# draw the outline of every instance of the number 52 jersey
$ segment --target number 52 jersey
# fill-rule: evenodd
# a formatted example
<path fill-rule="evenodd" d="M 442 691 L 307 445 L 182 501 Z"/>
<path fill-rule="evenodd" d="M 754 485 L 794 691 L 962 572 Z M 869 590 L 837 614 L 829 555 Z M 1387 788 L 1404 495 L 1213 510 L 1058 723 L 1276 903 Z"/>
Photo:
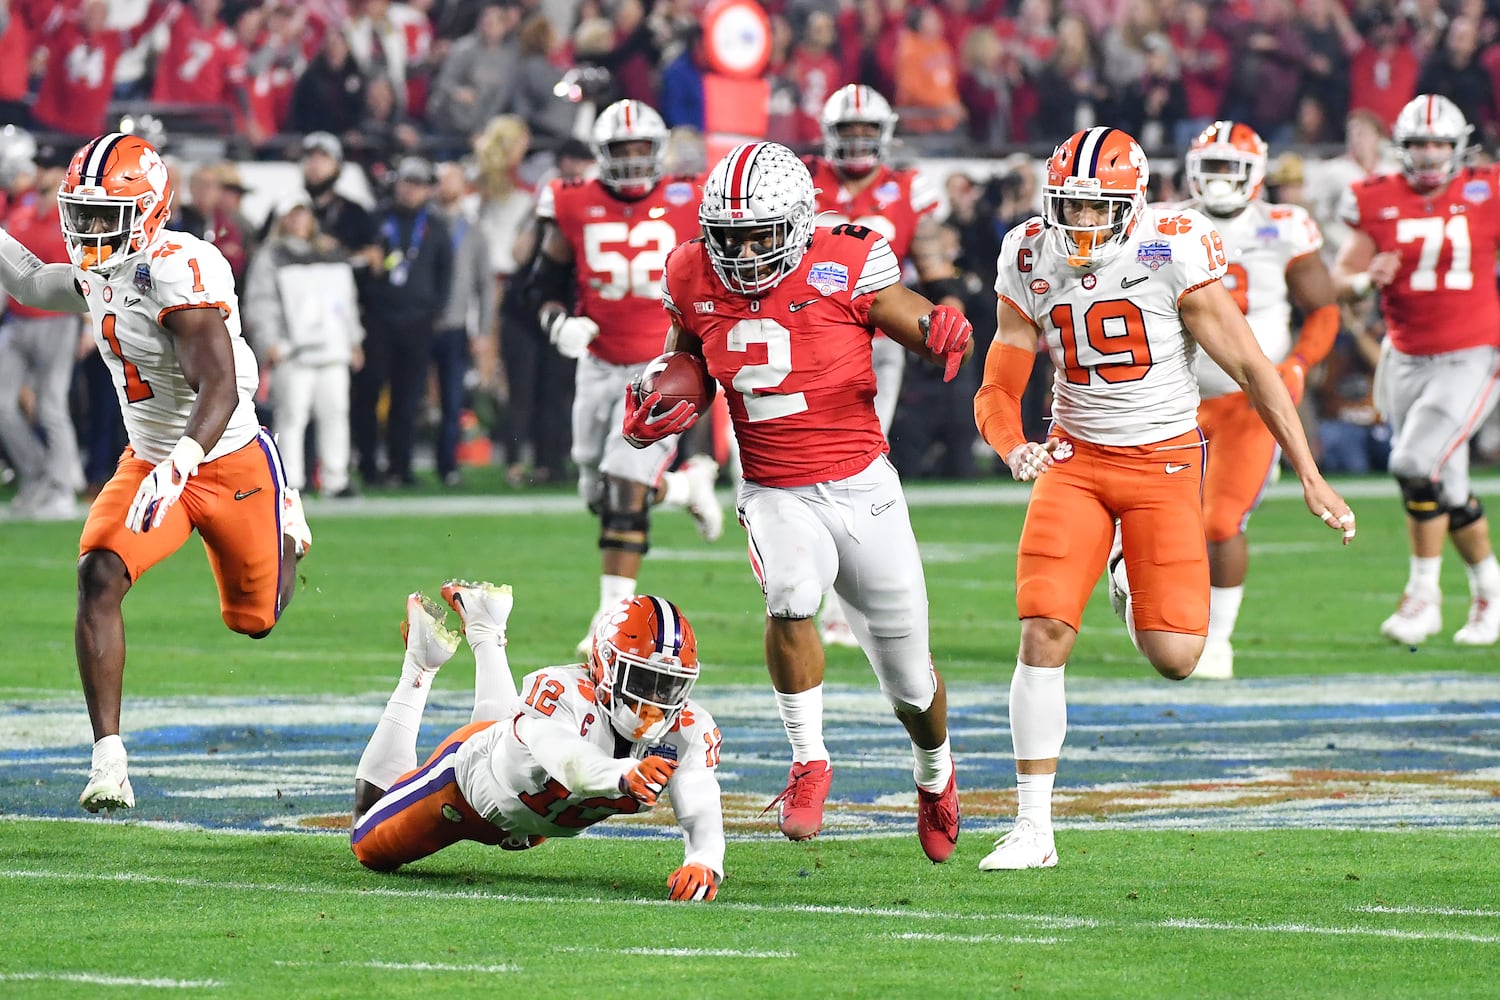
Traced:
<path fill-rule="evenodd" d="M 1199 392 L 1193 368 L 1196 345 L 1180 319 L 1179 304 L 1184 295 L 1224 276 L 1228 267 L 1222 239 L 1207 218 L 1197 211 L 1145 209 L 1117 256 L 1090 269 L 1074 267 L 1050 248 L 1041 218 L 1034 218 L 1006 233 L 998 263 L 996 291 L 1002 306 L 1014 309 L 1043 333 L 1055 368 L 1053 418 L 1074 437 L 1096 444 L 1120 446 L 1142 445 L 1182 435 L 1196 427 Z"/>

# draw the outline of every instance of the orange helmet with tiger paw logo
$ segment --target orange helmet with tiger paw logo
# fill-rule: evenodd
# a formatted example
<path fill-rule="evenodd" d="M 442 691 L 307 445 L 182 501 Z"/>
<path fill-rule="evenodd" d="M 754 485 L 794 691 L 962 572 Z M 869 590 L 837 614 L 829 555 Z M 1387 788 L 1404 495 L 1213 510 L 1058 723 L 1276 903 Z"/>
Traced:
<path fill-rule="evenodd" d="M 1210 214 L 1220 218 L 1236 215 L 1261 194 L 1269 159 L 1267 144 L 1255 130 L 1243 122 L 1220 120 L 1211 124 L 1193 141 L 1183 161 L 1190 195 Z"/>
<path fill-rule="evenodd" d="M 606 708 L 615 731 L 635 744 L 660 738 L 668 733 L 685 707 L 699 673 L 696 640 L 693 629 L 676 605 L 660 597 L 637 595 L 623 601 L 601 619 L 595 630 L 589 664 L 599 706 Z"/>
<path fill-rule="evenodd" d="M 1047 163 L 1047 178 L 1043 193 L 1043 220 L 1048 230 L 1046 243 L 1073 266 L 1093 268 L 1120 254 L 1147 206 L 1146 196 L 1150 170 L 1144 151 L 1130 135 L 1118 129 L 1100 126 L 1075 133 L 1056 148 Z"/>
<path fill-rule="evenodd" d="M 84 145 L 73 157 L 59 191 L 61 225 L 72 261 L 79 267 L 106 276 L 118 271 L 127 261 L 151 246 L 169 217 L 174 193 L 166 165 L 155 147 L 140 137 L 116 132 L 103 135 Z"/>

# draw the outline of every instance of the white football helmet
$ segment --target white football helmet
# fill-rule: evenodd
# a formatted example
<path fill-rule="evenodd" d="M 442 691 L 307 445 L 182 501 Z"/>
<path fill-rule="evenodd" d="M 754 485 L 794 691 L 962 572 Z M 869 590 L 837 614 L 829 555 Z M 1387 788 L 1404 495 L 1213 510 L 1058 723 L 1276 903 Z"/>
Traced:
<path fill-rule="evenodd" d="M 619 735 L 635 743 L 663 738 L 682 715 L 699 672 L 695 632 L 676 604 L 659 597 L 639 595 L 624 600 L 598 621 L 588 664 L 598 704 L 608 711 L 610 722 Z"/>
<path fill-rule="evenodd" d="M 1393 129 L 1392 137 L 1404 175 L 1413 186 L 1422 190 L 1431 190 L 1448 182 L 1463 165 L 1470 151 L 1469 140 L 1473 127 L 1454 103 L 1445 97 L 1433 94 L 1423 94 L 1416 97 L 1406 104 L 1397 116 Z M 1433 142 L 1451 145 L 1451 151 L 1412 150 L 1412 144 Z"/>
<path fill-rule="evenodd" d="M 698 215 L 713 268 L 727 289 L 740 294 L 758 296 L 770 290 L 799 265 L 813 235 L 816 193 L 808 170 L 797 155 L 786 146 L 771 142 L 756 142 L 739 145 L 715 166 L 706 183 Z"/>
<path fill-rule="evenodd" d="M 599 180 L 615 192 L 632 197 L 640 197 L 653 189 L 662 176 L 668 131 L 662 118 L 654 109 L 639 101 L 626 99 L 611 104 L 599 114 L 593 125 L 591 147 L 599 166 Z M 626 155 L 615 147 L 632 142 L 651 142 L 650 155 Z"/>
<path fill-rule="evenodd" d="M 1261 193 L 1267 169 L 1268 151 L 1266 143 L 1254 129 L 1242 122 L 1220 120 L 1211 124 L 1194 140 L 1185 156 L 1185 172 L 1190 194 L 1206 211 L 1218 217 L 1233 216 L 1241 211 Z"/>
<path fill-rule="evenodd" d="M 885 160 L 898 118 L 887 101 L 873 88 L 858 84 L 849 84 L 839 89 L 827 99 L 823 107 L 820 120 L 825 157 L 848 177 L 862 177 L 873 171 Z M 845 135 L 842 130 L 852 125 L 870 125 L 879 129 L 876 135 Z"/>

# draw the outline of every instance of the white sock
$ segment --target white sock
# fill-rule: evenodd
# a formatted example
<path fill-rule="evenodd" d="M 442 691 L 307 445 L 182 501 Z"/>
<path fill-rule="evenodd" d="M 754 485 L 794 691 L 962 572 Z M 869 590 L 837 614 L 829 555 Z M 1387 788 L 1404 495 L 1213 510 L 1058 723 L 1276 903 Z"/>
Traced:
<path fill-rule="evenodd" d="M 778 710 L 792 747 L 794 763 L 804 763 L 816 760 L 829 760 L 829 755 L 823 739 L 823 686 L 821 684 L 802 692 L 792 693 L 774 692 Z"/>
<path fill-rule="evenodd" d="M 126 759 L 126 753 L 121 736 L 117 734 L 112 734 L 99 739 L 93 745 L 92 751 L 91 768 L 99 769 L 109 762 Z"/>
<path fill-rule="evenodd" d="M 1500 563 L 1493 553 L 1479 563 L 1466 565 L 1472 596 L 1493 596 L 1500 593 Z"/>
<path fill-rule="evenodd" d="M 950 741 L 946 738 L 938 748 L 926 749 L 912 743 L 914 762 L 914 780 L 918 787 L 930 792 L 941 792 L 945 790 L 953 770 Z"/>
<path fill-rule="evenodd" d="M 386 708 L 357 765 L 356 778 L 387 790 L 401 775 L 416 768 L 416 742 L 434 671 L 421 670 L 409 654 L 403 662 L 402 676 L 388 701 Z"/>
<path fill-rule="evenodd" d="M 1440 590 L 1441 556 L 1427 558 L 1412 556 L 1410 560 L 1409 579 L 1406 590 L 1423 596 L 1437 594 Z"/>
<path fill-rule="evenodd" d="M 1025 774 L 1017 773 L 1018 803 L 1017 819 L 1029 819 L 1039 831 L 1046 833 L 1052 831 L 1051 807 L 1051 795 L 1056 773 L 1038 774 Z"/>
<path fill-rule="evenodd" d="M 1232 587 L 1211 587 L 1211 598 L 1208 627 L 1207 640 L 1211 642 L 1218 640 L 1228 641 L 1234 630 L 1244 594 L 1244 584 Z"/>
<path fill-rule="evenodd" d="M 635 595 L 636 579 L 607 574 L 603 574 L 600 578 L 600 610 L 608 609 Z"/>
<path fill-rule="evenodd" d="M 503 641 L 490 637 L 474 641 L 471 637 L 470 644 L 476 662 L 475 699 L 471 722 L 499 720 L 511 717 L 518 707 L 519 695 Z"/>
<path fill-rule="evenodd" d="M 834 590 L 830 588 L 824 593 L 821 614 L 821 621 L 824 628 L 832 626 L 848 626 L 848 621 L 842 602 Z"/>
<path fill-rule="evenodd" d="M 663 492 L 657 506 L 673 508 L 686 508 L 690 501 L 691 488 L 687 475 L 683 472 L 670 472 L 663 474 L 661 481 Z"/>
<path fill-rule="evenodd" d="M 1009 691 L 1009 715 L 1016 760 L 1045 760 L 1059 757 L 1066 733 L 1065 667 L 1047 668 L 1030 666 L 1018 660 Z"/>

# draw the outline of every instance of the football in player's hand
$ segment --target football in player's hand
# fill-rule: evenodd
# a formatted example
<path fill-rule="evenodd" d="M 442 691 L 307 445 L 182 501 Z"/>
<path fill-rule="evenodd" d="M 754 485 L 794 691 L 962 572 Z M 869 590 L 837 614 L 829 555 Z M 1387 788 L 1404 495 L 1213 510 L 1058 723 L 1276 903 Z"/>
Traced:
<path fill-rule="evenodd" d="M 654 416 L 670 412 L 680 401 L 688 401 L 699 415 L 707 413 L 715 395 L 716 385 L 710 376 L 703 360 L 688 352 L 671 352 L 662 355 L 648 363 L 639 380 L 638 399 L 643 399 L 655 392 L 660 392 L 661 398 L 654 410 Z"/>

